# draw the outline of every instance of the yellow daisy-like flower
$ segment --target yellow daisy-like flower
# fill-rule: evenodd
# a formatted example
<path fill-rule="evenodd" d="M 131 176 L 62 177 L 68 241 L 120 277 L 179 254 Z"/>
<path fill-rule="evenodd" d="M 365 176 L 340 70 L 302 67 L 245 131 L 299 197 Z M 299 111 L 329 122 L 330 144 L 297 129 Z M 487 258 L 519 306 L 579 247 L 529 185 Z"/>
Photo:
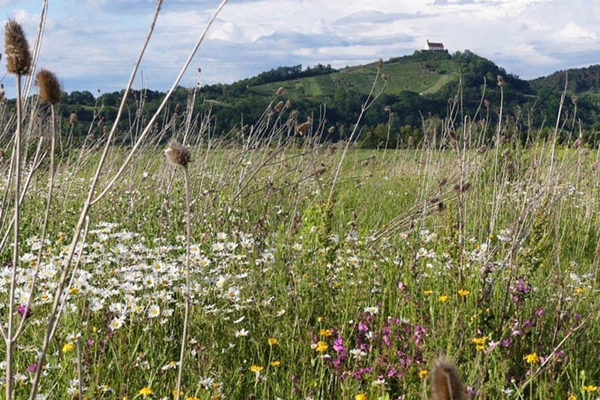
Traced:
<path fill-rule="evenodd" d="M 185 400 L 201 400 L 197 397 L 186 397 Z"/>
<path fill-rule="evenodd" d="M 444 302 L 448 301 L 449 300 L 449 296 L 447 295 L 442 295 L 440 296 L 439 297 L 439 301 L 443 303 Z"/>
<path fill-rule="evenodd" d="M 528 364 L 532 364 L 539 363 L 540 361 L 540 359 L 536 352 L 525 355 L 523 358 Z"/>
<path fill-rule="evenodd" d="M 433 294 L 433 290 L 426 290 L 422 293 L 425 295 L 429 296 Z"/>
<path fill-rule="evenodd" d="M 75 349 L 75 345 L 72 343 L 67 343 L 63 346 L 62 351 L 62 353 L 66 354 L 67 353 L 73 351 Z"/>
<path fill-rule="evenodd" d="M 458 292 L 459 296 L 464 297 L 468 296 L 470 293 L 470 291 L 465 289 L 462 289 L 458 290 Z"/>
<path fill-rule="evenodd" d="M 322 352 L 320 353 L 327 351 L 328 347 L 328 345 L 327 343 L 323 341 L 319 341 L 316 346 L 315 349 L 317 352 Z"/>
<path fill-rule="evenodd" d="M 579 287 L 578 288 L 577 287 L 575 291 L 576 293 L 577 294 L 581 294 L 585 293 L 585 288 Z"/>
<path fill-rule="evenodd" d="M 138 395 L 144 396 L 144 397 L 152 395 L 154 392 L 152 391 L 154 390 L 149 387 L 143 387 L 143 388 L 139 390 Z"/>
<path fill-rule="evenodd" d="M 271 360 L 270 365 L 274 367 L 278 367 L 281 363 L 279 360 L 274 360 L 276 361 L 272 361 Z"/>
<path fill-rule="evenodd" d="M 278 340 L 275 338 L 270 338 L 268 339 L 268 343 L 271 347 L 272 346 L 278 343 Z"/>
<path fill-rule="evenodd" d="M 255 373 L 259 373 L 263 371 L 264 369 L 264 367 L 257 365 L 253 364 L 249 369 L 253 372 Z"/>
<path fill-rule="evenodd" d="M 332 332 L 331 329 L 320 329 L 319 334 L 320 336 L 324 336 L 329 337 L 327 336 L 332 336 Z"/>
<path fill-rule="evenodd" d="M 598 391 L 598 387 L 594 385 L 584 385 L 583 387 L 582 385 L 582 390 L 586 392 L 594 392 Z"/>
<path fill-rule="evenodd" d="M 357 393 L 359 394 L 355 395 L 354 400 L 368 400 L 368 398 L 365 394 L 361 393 Z"/>
<path fill-rule="evenodd" d="M 426 370 L 420 370 L 419 373 L 419 377 L 422 379 L 426 378 L 429 374 L 430 373 Z"/>
<path fill-rule="evenodd" d="M 178 393 L 177 389 L 173 389 L 172 391 L 172 395 L 175 397 L 177 397 L 177 393 Z M 181 396 L 185 393 L 184 392 L 180 390 L 179 392 L 179 396 Z"/>
<path fill-rule="evenodd" d="M 577 398 L 574 394 L 570 394 L 568 398 L 568 400 L 577 400 Z"/>

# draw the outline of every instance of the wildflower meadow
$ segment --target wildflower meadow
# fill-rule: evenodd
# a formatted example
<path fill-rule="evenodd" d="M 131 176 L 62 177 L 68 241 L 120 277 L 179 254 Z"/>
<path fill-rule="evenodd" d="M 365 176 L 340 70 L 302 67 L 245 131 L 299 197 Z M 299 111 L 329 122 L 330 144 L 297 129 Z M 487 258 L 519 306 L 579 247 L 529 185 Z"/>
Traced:
<path fill-rule="evenodd" d="M 163 126 L 135 120 L 119 141 L 119 125 L 97 120 L 99 133 L 78 141 L 69 137 L 69 122 L 56 117 L 53 106 L 60 101 L 53 74 L 47 70 L 38 80 L 39 93 L 19 92 L 16 108 L 1 104 L 0 217 L 0 327 L 5 345 L 0 348 L 4 397 L 18 399 L 430 399 L 433 364 L 440 359 L 452 360 L 464 387 L 464 398 L 495 399 L 598 399 L 600 386 L 598 288 L 599 248 L 600 150 L 558 124 L 552 136 L 539 139 L 535 130 L 521 131 L 501 111 L 498 125 L 461 116 L 457 101 L 446 119 L 428 127 L 424 140 L 385 150 L 355 150 L 361 135 L 359 114 L 354 131 L 337 144 L 327 141 L 328 121 L 296 112 L 283 90 L 273 94 L 273 102 L 258 122 L 234 138 L 215 135 L 209 115 L 194 109 L 192 102 L 177 113 L 166 105 L 158 111 L 165 121 Z M 35 64 L 6 47 L 10 74 L 20 81 L 37 72 Z M 377 100 L 386 83 L 378 77 L 363 110 Z M 21 38 L 9 44 L 23 47 Z"/>

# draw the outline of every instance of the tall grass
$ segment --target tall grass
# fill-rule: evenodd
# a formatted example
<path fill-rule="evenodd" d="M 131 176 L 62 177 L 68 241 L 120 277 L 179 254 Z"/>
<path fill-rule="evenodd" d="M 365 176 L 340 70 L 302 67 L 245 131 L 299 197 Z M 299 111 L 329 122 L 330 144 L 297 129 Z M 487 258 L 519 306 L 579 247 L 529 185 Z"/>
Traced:
<path fill-rule="evenodd" d="M 370 398 L 428 398 L 430 391 L 429 371 L 435 364 L 459 376 L 469 398 L 597 398 L 600 372 L 595 355 L 600 333 L 598 317 L 598 214 L 599 150 L 579 141 L 576 147 L 559 146 L 558 137 L 572 133 L 558 123 L 553 138 L 521 141 L 521 132 L 513 129 L 505 110 L 498 126 L 488 126 L 489 118 L 463 115 L 460 94 L 449 102 L 448 116 L 442 122 L 424 121 L 425 138 L 410 149 L 371 151 L 353 149 L 361 134 L 360 123 L 344 143 L 328 143 L 326 123 L 299 114 L 280 90 L 259 120 L 234 137 L 213 135 L 210 114 L 199 114 L 191 101 L 177 113 L 168 115 L 168 98 L 160 111 L 168 122 L 158 131 L 132 122 L 130 149 L 115 140 L 118 120 L 103 138 L 89 138 L 81 148 L 64 147 L 55 155 L 53 140 L 41 134 L 50 125 L 68 135 L 69 126 L 55 127 L 55 117 L 36 101 L 29 101 L 23 117 L 4 119 L 1 131 L 22 132 L 24 148 L 12 150 L 12 163 L 2 166 L 2 232 L 5 237 L 16 234 L 12 248 L 3 240 L 0 289 L 3 330 L 6 398 L 142 398 Z M 183 186 L 177 170 L 166 165 L 159 150 L 170 135 L 189 148 Z M 367 109 L 385 83 L 377 81 L 363 109 Z M 10 333 L 10 320 L 23 326 L 18 338 Z M 449 368 L 443 357 L 455 360 L 458 373 Z M 22 189 L 16 183 L 20 172 L 26 177 Z M 17 141 L 5 136 L 5 148 Z"/>

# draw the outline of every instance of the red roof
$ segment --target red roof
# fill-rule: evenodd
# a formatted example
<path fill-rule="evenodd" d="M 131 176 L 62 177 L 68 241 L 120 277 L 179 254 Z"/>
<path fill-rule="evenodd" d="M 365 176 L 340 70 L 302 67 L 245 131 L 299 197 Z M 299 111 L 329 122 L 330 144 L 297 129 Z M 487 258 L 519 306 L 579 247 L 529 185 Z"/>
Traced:
<path fill-rule="evenodd" d="M 427 44 L 430 49 L 434 48 L 439 49 L 443 49 L 444 47 L 443 43 L 429 42 L 429 40 L 427 40 Z"/>

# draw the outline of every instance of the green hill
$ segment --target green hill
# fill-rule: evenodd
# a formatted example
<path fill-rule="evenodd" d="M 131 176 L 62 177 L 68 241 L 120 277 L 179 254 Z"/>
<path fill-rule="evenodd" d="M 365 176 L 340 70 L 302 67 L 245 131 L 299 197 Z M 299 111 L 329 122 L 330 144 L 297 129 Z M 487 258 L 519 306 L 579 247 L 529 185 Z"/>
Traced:
<path fill-rule="evenodd" d="M 488 125 L 493 126 L 497 120 L 497 111 L 502 106 L 511 123 L 524 125 L 528 129 L 554 125 L 564 81 L 564 72 L 531 81 L 525 81 L 509 73 L 491 61 L 469 51 L 450 53 L 443 51 L 416 51 L 413 55 L 386 59 L 379 70 L 377 61 L 364 65 L 335 69 L 328 65 L 279 67 L 250 78 L 227 84 L 208 85 L 201 87 L 196 95 L 195 109 L 209 113 L 213 116 L 214 134 L 235 136 L 242 126 L 255 124 L 269 107 L 282 100 L 288 101 L 294 120 L 299 123 L 309 118 L 326 120 L 327 125 L 336 127 L 326 139 L 334 141 L 342 139 L 353 127 L 365 101 L 373 87 L 380 96 L 362 117 L 361 128 L 366 132 L 374 132 L 371 141 L 365 140 L 362 144 L 369 147 L 382 145 L 377 135 L 386 135 L 390 132 L 398 137 L 384 141 L 396 146 L 410 135 L 422 136 L 423 120 L 440 121 L 448 116 L 450 102 L 459 100 L 461 114 L 473 118 L 486 118 Z M 579 99 L 577 115 L 584 129 L 600 130 L 600 66 L 569 71 L 569 95 L 586 93 Z M 96 107 L 100 112 L 99 121 L 112 121 L 123 92 L 105 93 L 96 100 L 90 92 L 74 92 L 65 96 L 66 104 L 61 108 L 64 119 L 75 113 L 81 123 L 74 134 L 86 135 Z M 132 92 L 127 106 L 135 110 L 144 98 L 144 115 L 151 115 L 165 95 L 161 92 L 146 90 Z M 171 98 L 171 108 L 183 109 L 187 106 L 190 89 L 180 87 Z M 502 96 L 497 81 L 501 75 L 505 84 Z M 130 121 L 123 119 L 123 129 L 127 131 Z M 285 89 L 282 96 L 275 95 L 279 88 Z M 389 119 L 389 111 L 394 112 L 394 119 Z M 160 118 L 157 125 L 161 125 L 165 122 Z M 162 118 L 170 118 L 167 113 Z"/>

